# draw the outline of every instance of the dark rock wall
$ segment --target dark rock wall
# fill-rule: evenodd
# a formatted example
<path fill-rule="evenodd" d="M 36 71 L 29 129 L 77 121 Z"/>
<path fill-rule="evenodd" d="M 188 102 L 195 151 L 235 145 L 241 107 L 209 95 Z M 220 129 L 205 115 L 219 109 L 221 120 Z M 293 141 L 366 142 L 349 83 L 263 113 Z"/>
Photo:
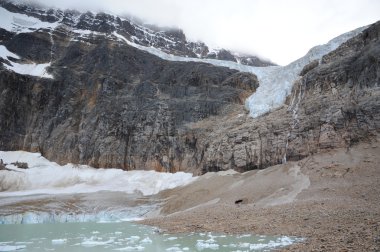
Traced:
<path fill-rule="evenodd" d="M 117 167 L 125 169 L 152 169 L 167 171 L 184 170 L 182 161 L 188 142 L 179 137 L 182 131 L 186 131 L 185 124 L 191 123 L 220 114 L 226 106 L 243 103 L 246 97 L 258 87 L 257 78 L 253 75 L 201 63 L 164 61 L 150 54 L 102 37 L 95 38 L 89 42 L 70 41 L 66 31 L 62 28 L 54 32 L 52 40 L 38 32 L 30 33 L 26 36 L 17 35 L 7 38 L 7 44 L 12 45 L 12 51 L 21 55 L 27 52 L 28 60 L 39 61 L 44 54 L 40 54 L 38 50 L 27 50 L 24 45 L 32 38 L 40 39 L 48 55 L 52 52 L 54 61 L 50 70 L 54 73 L 54 80 L 19 75 L 5 70 L 0 71 L 0 150 L 20 150 L 39 151 L 46 157 L 61 163 L 70 162 L 88 164 L 97 167 Z M 31 44 L 27 47 L 37 48 L 40 46 Z"/>
<path fill-rule="evenodd" d="M 62 27 L 54 31 L 52 38 L 36 32 L 21 36 L 1 31 L 2 43 L 17 53 L 37 62 L 50 57 L 54 61 L 50 70 L 55 75 L 54 80 L 19 75 L 0 68 L 0 150 L 39 151 L 49 159 L 62 163 L 69 162 L 87 164 L 97 167 L 116 167 L 124 169 L 153 169 L 161 171 L 188 171 L 198 174 L 210 171 L 233 169 L 240 171 L 263 168 L 289 160 L 297 160 L 323 150 L 340 147 L 346 148 L 379 132 L 380 126 L 380 48 L 379 37 L 380 23 L 372 26 L 357 37 L 348 41 L 335 51 L 323 57 L 321 63 L 315 62 L 305 68 L 286 104 L 281 108 L 258 118 L 250 118 L 242 105 L 246 97 L 255 91 L 258 86 L 257 78 L 253 75 L 202 63 L 186 62 L 169 62 L 102 36 L 80 41 L 71 41 L 69 32 Z M 37 43 L 25 51 L 24 44 L 31 39 Z"/>
<path fill-rule="evenodd" d="M 380 23 L 377 23 L 355 38 L 348 41 L 336 50 L 323 57 L 321 64 L 314 62 L 304 68 L 303 77 L 296 81 L 291 95 L 284 107 L 255 119 L 247 117 L 242 109 L 236 108 L 235 112 L 215 120 L 207 119 L 192 129 L 196 144 L 193 152 L 201 164 L 198 168 L 202 172 L 224 170 L 232 168 L 240 171 L 244 171 L 257 168 L 263 168 L 289 160 L 298 160 L 318 152 L 335 148 L 347 148 L 360 141 L 370 139 L 380 131 Z"/>

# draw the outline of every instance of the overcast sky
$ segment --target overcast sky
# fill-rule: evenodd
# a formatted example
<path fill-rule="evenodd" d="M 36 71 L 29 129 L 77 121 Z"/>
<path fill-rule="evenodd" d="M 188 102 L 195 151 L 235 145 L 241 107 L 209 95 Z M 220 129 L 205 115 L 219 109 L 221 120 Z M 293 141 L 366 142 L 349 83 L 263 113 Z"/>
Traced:
<path fill-rule="evenodd" d="M 380 20 L 380 0 L 232 0 L 38 0 L 38 2 L 63 8 L 77 8 L 82 10 L 86 9 L 95 11 L 103 10 L 118 14 L 131 14 L 152 23 L 163 26 L 171 26 L 182 28 L 189 39 L 203 41 L 210 45 L 253 54 L 269 59 L 278 64 L 285 65 L 302 56 L 313 46 L 324 43 L 336 36 L 348 31 Z"/>

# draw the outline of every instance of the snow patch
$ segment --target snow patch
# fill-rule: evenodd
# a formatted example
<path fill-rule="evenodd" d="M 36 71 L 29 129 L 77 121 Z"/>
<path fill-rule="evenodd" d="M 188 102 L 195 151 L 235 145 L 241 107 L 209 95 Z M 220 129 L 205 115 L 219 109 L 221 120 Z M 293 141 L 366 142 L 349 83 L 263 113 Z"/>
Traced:
<path fill-rule="evenodd" d="M 28 75 L 46 78 L 53 78 L 53 76 L 47 72 L 47 68 L 51 65 L 50 63 L 40 64 L 36 64 L 34 63 L 30 64 L 26 64 L 16 63 L 11 61 L 11 58 L 19 59 L 21 58 L 17 55 L 9 51 L 5 46 L 1 45 L 0 46 L 0 56 L 1 58 L 9 60 L 11 65 L 5 64 L 2 65 L 7 69 L 23 75 Z"/>
<path fill-rule="evenodd" d="M 40 64 L 36 64 L 34 63 L 30 64 L 26 64 L 12 63 L 12 66 L 4 65 L 7 69 L 23 75 L 28 75 L 45 78 L 50 78 L 52 80 L 53 76 L 47 72 L 47 68 L 51 65 L 50 63 Z"/>
<path fill-rule="evenodd" d="M 24 14 L 16 13 L 11 12 L 0 6 L 0 27 L 6 30 L 11 32 L 24 33 L 32 32 L 39 29 L 52 29 L 56 28 L 59 24 L 58 22 L 51 23 L 42 21 L 36 18 L 28 16 Z"/>

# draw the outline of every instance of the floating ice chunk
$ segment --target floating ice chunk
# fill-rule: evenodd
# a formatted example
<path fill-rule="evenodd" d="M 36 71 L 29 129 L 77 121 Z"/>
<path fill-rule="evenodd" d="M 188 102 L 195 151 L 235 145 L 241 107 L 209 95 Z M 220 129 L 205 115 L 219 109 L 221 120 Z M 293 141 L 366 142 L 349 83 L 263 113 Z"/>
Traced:
<path fill-rule="evenodd" d="M 152 242 L 152 240 L 148 237 L 144 238 L 144 239 L 140 241 L 140 243 L 145 244 L 151 244 Z"/>
<path fill-rule="evenodd" d="M 219 245 L 215 243 L 210 243 L 207 241 L 202 240 L 198 240 L 196 246 L 197 249 L 200 250 L 208 249 L 217 250 L 219 249 Z"/>
<path fill-rule="evenodd" d="M 66 244 L 67 243 L 67 239 L 53 239 L 52 242 L 53 245 L 57 245 Z"/>
<path fill-rule="evenodd" d="M 165 239 L 169 241 L 176 240 L 179 238 L 177 237 L 168 237 L 170 238 Z"/>
<path fill-rule="evenodd" d="M 106 241 L 102 241 L 96 237 L 92 237 L 88 239 L 84 239 L 81 243 L 82 246 L 87 247 L 101 246 L 114 243 L 114 239 L 110 239 Z"/>
<path fill-rule="evenodd" d="M 280 237 L 275 240 L 272 240 L 267 243 L 260 243 L 250 244 L 249 248 L 251 249 L 249 250 L 258 250 L 269 249 L 279 247 L 283 247 L 288 246 L 294 243 L 295 242 L 299 242 L 303 240 L 304 239 L 296 238 L 292 238 L 284 236 L 285 237 Z"/>
<path fill-rule="evenodd" d="M 13 251 L 22 250 L 26 248 L 26 246 L 24 245 L 16 245 L 18 246 L 10 245 L 0 245 L 0 250 L 1 252 L 6 251 Z"/>
<path fill-rule="evenodd" d="M 182 250 L 178 247 L 169 247 L 171 248 L 167 248 L 166 251 L 173 252 L 182 252 Z"/>
<path fill-rule="evenodd" d="M 141 246 L 128 246 L 126 247 L 114 249 L 116 251 L 144 251 L 145 249 L 145 247 Z"/>

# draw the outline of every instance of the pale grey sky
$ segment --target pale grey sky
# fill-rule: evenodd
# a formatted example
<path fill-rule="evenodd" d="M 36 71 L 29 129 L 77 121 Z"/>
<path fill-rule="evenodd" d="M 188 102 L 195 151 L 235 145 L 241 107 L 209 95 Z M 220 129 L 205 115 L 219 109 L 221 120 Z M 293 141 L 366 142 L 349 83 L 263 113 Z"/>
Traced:
<path fill-rule="evenodd" d="M 63 8 L 75 8 L 83 10 L 102 10 L 111 12 L 115 14 L 131 14 L 152 23 L 163 26 L 172 26 L 183 29 L 189 39 L 203 41 L 212 46 L 218 46 L 236 51 L 254 54 L 267 58 L 278 64 L 285 65 L 307 53 L 310 48 L 316 45 L 325 43 L 334 37 L 348 31 L 380 20 L 380 0 L 231 0 L 84 0 L 34 0 L 47 5 Z"/>

